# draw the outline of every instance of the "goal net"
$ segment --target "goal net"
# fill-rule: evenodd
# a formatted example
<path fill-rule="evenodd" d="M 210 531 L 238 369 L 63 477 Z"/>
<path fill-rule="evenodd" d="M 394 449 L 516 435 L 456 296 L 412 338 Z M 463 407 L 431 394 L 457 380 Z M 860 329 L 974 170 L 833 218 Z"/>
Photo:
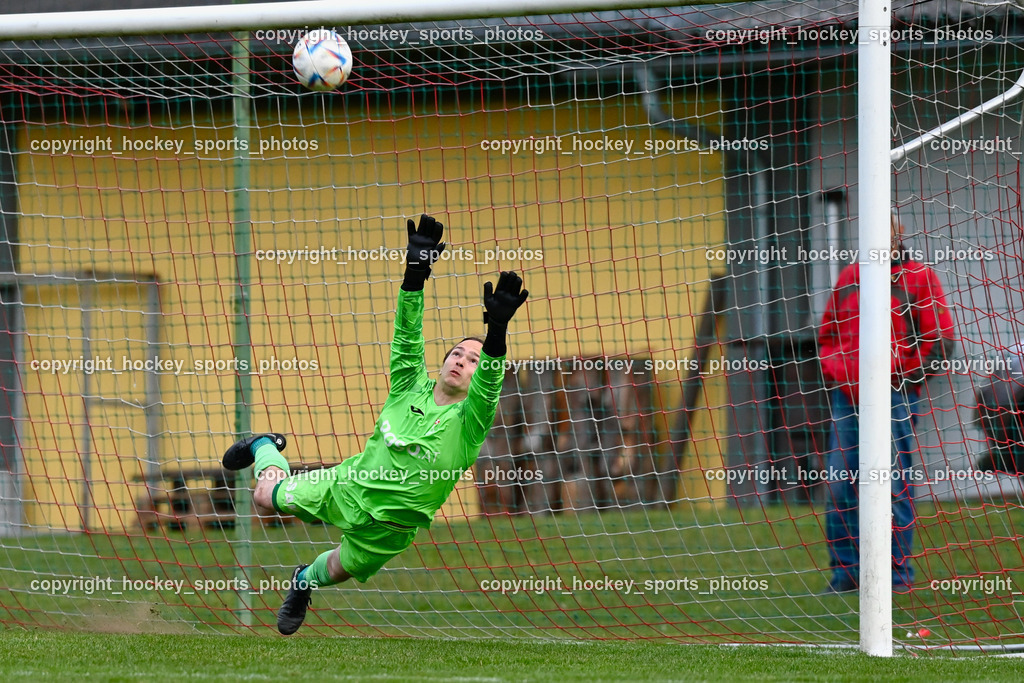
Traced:
<path fill-rule="evenodd" d="M 356 56 L 351 79 L 333 93 L 306 92 L 291 74 L 291 50 L 308 27 L 251 26 L 242 33 L 49 37 L 4 41 L 0 81 L 0 384 L 5 402 L 0 413 L 0 621 L 7 624 L 131 631 L 270 631 L 293 568 L 339 543 L 337 529 L 253 512 L 250 475 L 221 470 L 220 456 L 241 433 L 283 432 L 293 472 L 332 466 L 362 450 L 387 395 L 389 347 L 406 240 L 405 220 L 427 211 L 443 222 L 448 248 L 426 287 L 427 363 L 433 375 L 450 346 L 481 331 L 482 285 L 507 269 L 521 272 L 532 297 L 510 326 L 509 357 L 498 417 L 480 455 L 428 530 L 370 581 L 317 590 L 302 634 L 677 640 L 682 642 L 856 644 L 858 593 L 829 593 L 831 548 L 856 545 L 855 509 L 834 517 L 845 475 L 829 467 L 836 395 L 821 373 L 817 344 L 833 289 L 857 251 L 857 3 L 781 1 L 392 24 L 332 25 Z M 1022 314 L 1021 102 L 1008 101 L 900 156 L 893 166 L 892 210 L 904 229 L 903 246 L 936 275 L 952 319 L 951 352 L 937 360 L 913 402 L 914 444 L 903 486 L 914 512 L 893 522 L 911 545 L 900 552 L 914 579 L 894 596 L 894 639 L 909 648 L 1013 648 L 1024 644 L 1020 419 Z M 1022 9 L 1013 5 L 900 2 L 893 12 L 893 147 L 901 146 L 1008 90 L 1024 67 Z"/>

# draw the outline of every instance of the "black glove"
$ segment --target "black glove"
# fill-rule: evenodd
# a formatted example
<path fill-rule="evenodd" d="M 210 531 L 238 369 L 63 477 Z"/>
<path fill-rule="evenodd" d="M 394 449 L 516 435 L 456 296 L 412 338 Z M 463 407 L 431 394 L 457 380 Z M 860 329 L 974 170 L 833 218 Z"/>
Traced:
<path fill-rule="evenodd" d="M 437 260 L 447 245 L 440 241 L 443 234 L 443 224 L 426 214 L 421 214 L 418 230 L 412 218 L 407 221 L 408 241 L 405 278 L 403 284 L 403 289 L 410 291 L 422 290 L 424 282 L 431 275 L 431 267 Z"/>
<path fill-rule="evenodd" d="M 484 324 L 495 324 L 506 326 L 518 309 L 526 300 L 529 294 L 528 290 L 522 290 L 523 280 L 514 272 L 509 271 L 500 273 L 496 288 L 492 286 L 492 282 L 486 282 L 484 286 L 484 304 L 485 308 L 484 319 Z"/>
<path fill-rule="evenodd" d="M 507 349 L 505 338 L 507 333 L 507 325 L 518 309 L 526 300 L 529 293 L 522 289 L 523 281 L 515 272 L 501 272 L 496 287 L 492 287 L 492 283 L 486 282 L 484 286 L 484 322 L 489 326 L 481 350 L 492 358 L 500 358 L 506 355 Z"/>

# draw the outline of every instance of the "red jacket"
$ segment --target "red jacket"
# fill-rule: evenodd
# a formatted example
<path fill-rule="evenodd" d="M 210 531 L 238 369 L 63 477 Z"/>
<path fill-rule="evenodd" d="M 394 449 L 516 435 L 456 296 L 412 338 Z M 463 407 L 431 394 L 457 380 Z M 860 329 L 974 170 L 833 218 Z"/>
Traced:
<path fill-rule="evenodd" d="M 953 339 L 953 323 L 948 304 L 936 274 L 932 269 L 916 261 L 908 260 L 892 264 L 892 314 L 893 386 L 898 386 L 902 380 L 921 381 L 925 374 L 937 374 L 937 369 L 929 367 L 932 360 L 939 359 L 943 341 Z M 859 264 L 855 263 L 846 267 L 840 274 L 824 314 L 819 334 L 819 357 L 826 386 L 842 388 L 855 403 L 858 398 L 859 364 Z"/>

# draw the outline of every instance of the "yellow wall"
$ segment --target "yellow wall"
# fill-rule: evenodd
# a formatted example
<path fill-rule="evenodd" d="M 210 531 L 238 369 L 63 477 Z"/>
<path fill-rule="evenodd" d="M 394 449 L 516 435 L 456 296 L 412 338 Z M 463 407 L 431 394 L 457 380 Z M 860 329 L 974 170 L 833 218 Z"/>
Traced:
<path fill-rule="evenodd" d="M 431 364 L 452 342 L 481 329 L 481 282 L 508 267 L 524 271 L 532 300 L 512 325 L 511 350 L 516 357 L 632 354 L 668 358 L 692 356 L 693 312 L 703 302 L 711 270 L 703 246 L 724 242 L 723 171 L 719 155 L 642 152 L 645 140 L 669 138 L 648 128 L 639 101 L 628 98 L 482 111 L 456 102 L 441 110 L 354 114 L 348 120 L 313 109 L 292 112 L 256 111 L 251 152 L 252 249 L 400 249 L 405 245 L 404 218 L 426 210 L 443 218 L 450 250 L 471 250 L 476 260 L 452 259 L 435 267 L 425 328 Z M 21 225 L 20 269 L 28 273 L 101 271 L 155 278 L 160 282 L 162 357 L 185 362 L 230 361 L 235 268 L 231 215 L 232 151 L 195 155 L 196 142 L 232 145 L 229 118 L 135 124 L 111 120 L 29 127 L 22 132 L 17 148 L 30 151 L 33 141 L 58 138 L 112 138 L 110 150 L 62 155 L 28 151 L 19 157 Z M 253 374 L 253 427 L 294 434 L 288 453 L 292 461 L 333 463 L 360 450 L 386 394 L 386 358 L 401 264 L 374 261 L 279 264 L 253 261 L 251 332 L 256 361 L 280 358 L 317 362 L 319 370 Z M 37 504 L 29 508 L 31 524 L 79 529 L 80 435 L 84 428 L 80 373 L 64 376 L 33 372 L 26 366 L 25 458 Z M 215 463 L 232 437 L 236 375 L 227 370 L 210 374 L 164 374 L 160 383 L 163 417 L 162 458 L 185 467 Z M 101 415 L 119 425 L 97 440 L 93 478 L 106 477 L 91 526 L 115 530 L 130 527 L 134 517 L 124 482 L 139 475 L 146 440 L 128 435 L 142 422 L 133 412 Z M 25 316 L 30 338 L 23 361 L 82 354 L 80 287 L 28 287 Z M 97 324 L 116 365 L 146 337 L 137 315 L 123 312 L 143 307 L 137 289 L 109 286 L 96 288 Z M 480 149 L 482 140 L 522 139 L 557 135 L 566 151 L 578 140 L 632 140 L 634 153 L 595 151 L 503 154 Z M 102 391 L 141 401 L 145 372 L 128 372 L 120 376 L 94 375 Z M 725 414 L 717 409 L 704 415 L 694 437 L 704 452 L 724 430 Z M 487 248 L 542 250 L 541 260 L 478 263 Z M 134 141 L 181 140 L 183 153 L 122 150 L 124 136 Z M 260 141 L 301 140 L 308 151 L 260 152 Z M 656 376 L 667 406 L 678 396 L 678 372 Z M 477 505 L 471 487 L 445 513 L 472 513 Z M 702 492 L 687 484 L 688 496 L 711 495 L 698 475 Z M 92 415 L 91 432 L 105 431 Z M 692 112 L 708 108 L 691 102 Z"/>

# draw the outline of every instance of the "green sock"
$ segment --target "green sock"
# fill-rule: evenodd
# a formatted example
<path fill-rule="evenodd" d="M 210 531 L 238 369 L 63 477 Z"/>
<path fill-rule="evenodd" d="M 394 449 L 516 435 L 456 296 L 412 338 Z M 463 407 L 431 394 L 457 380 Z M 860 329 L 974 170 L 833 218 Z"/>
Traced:
<path fill-rule="evenodd" d="M 269 439 L 264 439 L 267 443 L 257 447 L 253 454 L 255 459 L 254 466 L 254 471 L 257 478 L 266 469 L 271 466 L 275 466 L 281 468 L 286 474 L 290 476 L 290 468 L 287 460 L 277 449 Z"/>
<path fill-rule="evenodd" d="M 311 587 L 316 588 L 333 585 L 341 582 L 331 578 L 328 569 L 328 557 L 337 549 L 333 549 L 325 552 L 320 555 L 307 567 L 298 574 L 297 581 L 308 581 Z"/>

